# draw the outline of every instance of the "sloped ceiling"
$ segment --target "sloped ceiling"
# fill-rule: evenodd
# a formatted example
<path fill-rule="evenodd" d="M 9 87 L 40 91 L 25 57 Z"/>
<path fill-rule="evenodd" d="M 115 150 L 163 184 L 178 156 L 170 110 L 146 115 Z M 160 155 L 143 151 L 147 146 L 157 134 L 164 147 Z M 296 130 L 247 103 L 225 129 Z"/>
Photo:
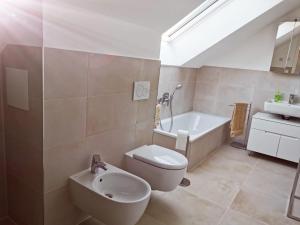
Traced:
<path fill-rule="evenodd" d="M 274 0 L 270 1 L 250 0 L 233 0 L 228 2 L 228 5 L 219 10 L 221 16 L 223 12 L 223 19 L 215 17 L 215 15 L 208 18 L 203 22 L 179 38 L 164 46 L 163 46 L 161 58 L 163 64 L 198 68 L 206 64 L 207 60 L 235 48 L 239 44 L 245 42 L 250 37 L 254 35 L 260 30 L 269 24 L 274 23 L 276 28 L 280 18 L 292 10 L 300 6 L 300 0 Z M 226 11 L 230 12 L 230 7 L 239 9 L 238 12 L 229 14 L 225 17 Z M 218 33 L 222 34 L 228 33 L 221 38 L 217 39 Z M 247 18 L 244 23 L 241 20 Z M 239 26 L 233 27 L 240 22 Z M 275 35 L 274 37 L 272 41 L 275 42 Z M 246 17 L 249 13 L 249 18 Z M 251 19 L 250 14 L 253 14 Z"/>

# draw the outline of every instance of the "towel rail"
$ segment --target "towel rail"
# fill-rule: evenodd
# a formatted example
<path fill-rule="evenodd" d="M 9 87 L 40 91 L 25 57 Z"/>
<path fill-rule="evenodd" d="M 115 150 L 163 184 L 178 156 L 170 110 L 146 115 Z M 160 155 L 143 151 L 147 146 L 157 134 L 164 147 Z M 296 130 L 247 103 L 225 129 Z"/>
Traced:
<path fill-rule="evenodd" d="M 249 128 L 248 130 L 250 119 L 252 107 L 252 103 L 246 103 L 248 104 L 247 109 L 247 119 L 244 121 L 246 121 L 246 125 L 245 130 L 246 128 L 245 137 L 243 141 L 243 143 L 237 142 L 232 142 L 230 145 L 235 148 L 246 150 L 247 150 L 247 147 L 249 135 Z M 236 105 L 236 103 L 234 104 L 227 105 L 230 107 L 235 107 Z"/>

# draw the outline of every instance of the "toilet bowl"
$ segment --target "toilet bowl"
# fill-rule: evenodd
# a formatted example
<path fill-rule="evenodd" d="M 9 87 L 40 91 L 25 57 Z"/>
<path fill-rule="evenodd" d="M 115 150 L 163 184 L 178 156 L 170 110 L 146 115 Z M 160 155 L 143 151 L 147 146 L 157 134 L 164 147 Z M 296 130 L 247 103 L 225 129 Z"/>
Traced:
<path fill-rule="evenodd" d="M 145 145 L 126 153 L 125 156 L 126 170 L 131 173 L 144 179 L 151 185 L 152 190 L 166 191 L 165 192 L 174 190 L 180 183 L 184 177 L 187 168 L 188 162 L 185 156 L 179 153 L 169 149 L 156 145 Z"/>

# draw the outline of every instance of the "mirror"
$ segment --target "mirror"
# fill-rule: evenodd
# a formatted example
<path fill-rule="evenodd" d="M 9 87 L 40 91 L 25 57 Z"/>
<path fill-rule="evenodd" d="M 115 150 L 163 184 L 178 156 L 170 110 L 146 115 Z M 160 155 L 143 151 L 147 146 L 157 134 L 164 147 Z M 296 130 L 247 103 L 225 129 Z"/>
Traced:
<path fill-rule="evenodd" d="M 292 20 L 283 22 L 279 25 L 277 33 L 275 47 L 270 71 L 287 74 L 296 75 L 300 75 L 300 19 L 299 18 Z"/>

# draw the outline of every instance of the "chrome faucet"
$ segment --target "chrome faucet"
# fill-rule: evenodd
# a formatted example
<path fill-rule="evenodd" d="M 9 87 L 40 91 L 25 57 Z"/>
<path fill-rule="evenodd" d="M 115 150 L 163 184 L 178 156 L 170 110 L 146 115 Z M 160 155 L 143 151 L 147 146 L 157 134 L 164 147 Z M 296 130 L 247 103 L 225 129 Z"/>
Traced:
<path fill-rule="evenodd" d="M 168 92 L 164 92 L 166 93 L 163 93 L 163 96 L 157 101 L 161 104 L 166 104 L 168 107 L 170 100 L 170 94 Z"/>
<path fill-rule="evenodd" d="M 289 104 L 295 104 L 296 95 L 294 94 L 290 94 L 289 99 Z"/>
<path fill-rule="evenodd" d="M 179 89 L 182 88 L 183 85 L 179 83 L 175 88 L 172 94 L 171 94 L 168 92 L 163 93 L 162 97 L 158 100 L 158 103 L 161 104 L 166 104 L 168 107 L 170 103 L 171 104 L 174 97 L 175 92 Z"/>
<path fill-rule="evenodd" d="M 94 154 L 92 158 L 91 167 L 91 172 L 92 174 L 96 174 L 98 168 L 102 168 L 103 170 L 107 170 L 106 164 L 102 161 L 101 162 L 101 158 L 99 154 Z"/>

